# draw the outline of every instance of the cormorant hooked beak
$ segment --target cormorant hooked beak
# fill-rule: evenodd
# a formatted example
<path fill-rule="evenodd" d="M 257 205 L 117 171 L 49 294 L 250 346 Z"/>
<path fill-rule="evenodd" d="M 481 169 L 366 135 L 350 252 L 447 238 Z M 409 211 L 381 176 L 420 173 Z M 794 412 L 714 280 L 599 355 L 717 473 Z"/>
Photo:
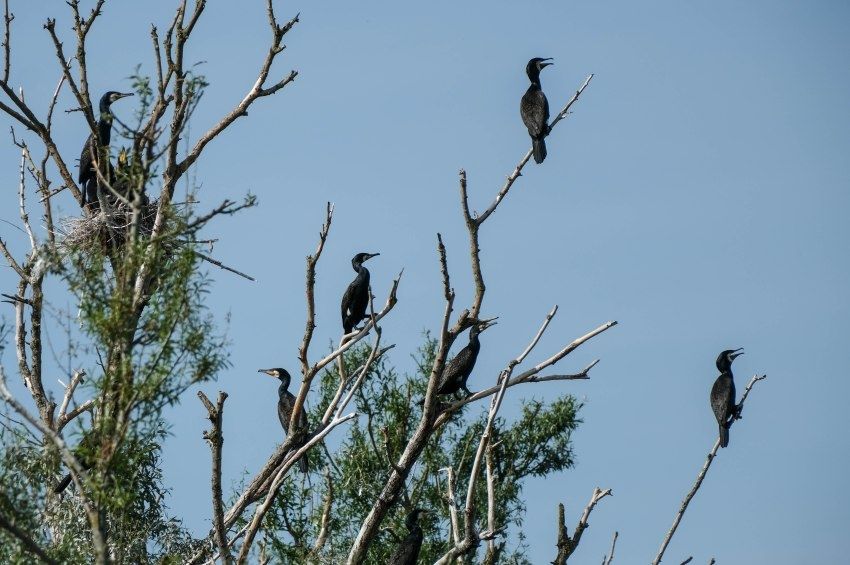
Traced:
<path fill-rule="evenodd" d="M 733 360 L 739 356 L 744 354 L 743 348 L 740 348 L 733 351 L 735 352 L 728 357 L 730 357 L 730 361 Z"/>
<path fill-rule="evenodd" d="M 481 320 L 477 325 L 480 333 L 492 326 L 497 325 L 498 316 L 491 319 Z"/>
<path fill-rule="evenodd" d="M 365 254 L 367 255 L 363 258 L 363 262 L 364 261 L 368 260 L 376 256 L 378 256 L 381 254 L 379 253 L 374 253 L 372 254 Z"/>
<path fill-rule="evenodd" d="M 547 66 L 553 65 L 555 63 L 549 62 L 542 62 L 538 64 L 540 68 L 541 69 Z M 543 58 L 542 61 L 551 61 L 554 59 L 550 58 Z"/>
<path fill-rule="evenodd" d="M 274 369 L 259 369 L 258 372 L 267 374 L 268 375 L 273 377 L 274 378 L 278 378 L 278 376 L 274 373 Z"/>

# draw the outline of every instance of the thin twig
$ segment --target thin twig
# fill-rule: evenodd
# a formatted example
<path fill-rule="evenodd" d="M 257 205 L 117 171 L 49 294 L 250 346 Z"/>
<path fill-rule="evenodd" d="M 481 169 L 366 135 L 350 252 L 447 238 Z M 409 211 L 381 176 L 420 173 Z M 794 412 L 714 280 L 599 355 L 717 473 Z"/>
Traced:
<path fill-rule="evenodd" d="M 224 270 L 231 272 L 255 283 L 256 279 L 255 278 L 242 272 L 232 268 L 225 265 L 221 262 L 211 257 L 197 251 L 193 251 L 195 255 L 204 260 Z"/>
<path fill-rule="evenodd" d="M 616 544 L 618 537 L 618 533 L 616 530 L 613 535 L 612 542 L 609 554 L 603 557 L 603 561 L 602 565 L 609 565 L 613 562 L 615 551 Z"/>

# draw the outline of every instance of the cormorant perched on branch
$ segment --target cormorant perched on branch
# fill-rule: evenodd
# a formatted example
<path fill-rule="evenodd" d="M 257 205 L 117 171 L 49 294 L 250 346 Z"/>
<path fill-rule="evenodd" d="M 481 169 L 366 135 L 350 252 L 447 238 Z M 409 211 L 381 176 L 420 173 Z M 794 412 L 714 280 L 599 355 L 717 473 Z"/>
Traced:
<path fill-rule="evenodd" d="M 408 529 L 409 533 L 392 554 L 387 565 L 416 565 L 421 548 L 424 536 L 423 531 L 419 523 L 419 515 L 428 511 L 416 508 L 406 517 L 405 524 Z"/>
<path fill-rule="evenodd" d="M 279 368 L 273 368 L 271 369 L 261 369 L 258 371 L 269 375 L 278 379 L 281 383 L 278 390 L 279 397 L 277 410 L 279 419 L 285 433 L 289 433 L 288 429 L 296 399 L 288 390 L 291 379 L 290 374 L 285 369 Z M 296 433 L 302 434 L 306 433 L 308 426 L 307 416 L 303 406 L 298 418 L 298 429 Z M 300 472 L 306 473 L 308 464 L 306 452 L 298 461 Z M 299 449 L 304 442 L 293 444 L 293 449 Z"/>
<path fill-rule="evenodd" d="M 86 471 L 90 470 L 92 466 L 86 456 L 87 452 L 91 453 L 91 447 L 94 442 L 94 435 L 87 435 L 82 438 L 79 444 L 75 449 L 75 453 L 82 468 Z M 71 474 L 69 471 L 63 478 L 54 488 L 53 492 L 60 495 L 71 483 L 73 479 Z"/>
<path fill-rule="evenodd" d="M 544 138 L 550 133 L 548 123 L 549 117 L 549 110 L 548 101 L 541 88 L 540 79 L 540 72 L 544 67 L 554 64 L 549 62 L 552 58 L 533 58 L 527 64 L 526 71 L 531 84 L 521 100 L 521 115 L 523 122 L 527 128 L 533 144 L 533 155 L 535 162 L 539 164 L 543 162 L 547 154 Z"/>
<path fill-rule="evenodd" d="M 352 258 L 352 267 L 358 274 L 345 291 L 341 303 L 341 312 L 342 322 L 345 334 L 350 333 L 357 324 L 366 317 L 366 312 L 369 301 L 369 293 L 370 273 L 362 264 L 369 259 L 380 254 L 359 253 Z"/>
<path fill-rule="evenodd" d="M 480 348 L 479 334 L 496 322 L 487 322 L 473 325 L 469 332 L 469 342 L 456 356 L 446 363 L 436 394 L 445 395 L 452 394 L 462 389 L 468 396 L 472 394 L 467 387 L 466 383 L 475 365 Z"/>
<path fill-rule="evenodd" d="M 725 350 L 720 353 L 716 361 L 717 368 L 721 373 L 716 380 L 711 390 L 710 403 L 718 423 L 719 427 L 720 446 L 724 448 L 728 446 L 729 436 L 728 430 L 732 419 L 737 416 L 737 407 L 735 403 L 736 393 L 731 366 L 734 359 L 743 354 L 742 348 L 734 350 Z"/>
<path fill-rule="evenodd" d="M 99 207 L 97 192 L 98 187 L 96 165 L 92 159 L 92 135 L 90 134 L 85 143 L 80 158 L 78 179 L 83 199 L 82 203 L 84 207 L 88 206 L 94 209 Z M 114 91 L 108 91 L 101 97 L 99 105 L 98 138 L 99 147 L 109 147 L 110 141 L 113 117 L 110 107 L 112 103 L 124 97 L 133 96 L 133 93 L 122 93 Z M 112 168 L 110 163 L 110 174 Z"/>

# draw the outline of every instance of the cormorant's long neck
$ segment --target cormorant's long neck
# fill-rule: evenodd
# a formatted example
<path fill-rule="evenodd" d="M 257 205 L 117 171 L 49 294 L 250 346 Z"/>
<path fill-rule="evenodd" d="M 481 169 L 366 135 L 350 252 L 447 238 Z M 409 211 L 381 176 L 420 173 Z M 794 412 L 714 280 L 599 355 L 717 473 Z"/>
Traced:
<path fill-rule="evenodd" d="M 358 264 L 356 270 L 358 274 L 356 278 L 361 281 L 365 280 L 369 282 L 370 274 L 367 268 L 361 264 Z"/>
<path fill-rule="evenodd" d="M 540 70 L 535 68 L 529 69 L 528 76 L 530 81 L 532 85 L 537 87 L 541 89 L 540 76 Z"/>
<path fill-rule="evenodd" d="M 113 117 L 109 108 L 101 109 L 98 127 L 99 144 L 103 146 L 108 146 L 110 143 L 111 133 Z"/>
<path fill-rule="evenodd" d="M 471 337 L 469 342 L 470 350 L 472 351 L 473 355 L 477 355 L 480 349 L 480 343 L 479 338 L 477 333 Z"/>

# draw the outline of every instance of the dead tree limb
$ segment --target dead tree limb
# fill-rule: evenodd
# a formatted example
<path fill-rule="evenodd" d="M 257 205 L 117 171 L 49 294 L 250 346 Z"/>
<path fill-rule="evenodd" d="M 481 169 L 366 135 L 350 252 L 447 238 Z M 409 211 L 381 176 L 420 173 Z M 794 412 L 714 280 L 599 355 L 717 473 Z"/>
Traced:
<path fill-rule="evenodd" d="M 612 495 L 612 489 L 604 489 L 595 488 L 589 503 L 585 508 L 577 525 L 572 536 L 569 536 L 565 523 L 565 513 L 563 504 L 559 504 L 558 509 L 558 530 L 557 545 L 558 553 L 553 561 L 553 565 L 566 565 L 568 559 L 577 548 L 583 533 L 589 526 L 588 521 L 591 513 L 599 501 L 604 497 Z"/>
<path fill-rule="evenodd" d="M 227 540 L 226 531 L 224 527 L 221 478 L 222 470 L 221 466 L 223 442 L 223 405 L 228 396 L 226 392 L 219 392 L 215 407 L 202 391 L 198 391 L 198 396 L 208 412 L 208 417 L 212 426 L 210 430 L 204 431 L 203 436 L 210 444 L 212 456 L 212 475 L 211 480 L 213 515 L 213 527 L 215 534 L 215 539 L 219 549 L 219 553 L 224 564 L 230 565 L 232 561 Z"/>
<path fill-rule="evenodd" d="M 720 447 L 720 441 L 718 437 L 715 442 L 713 448 L 707 456 L 706 461 L 697 476 L 695 483 L 685 497 L 675 517 L 672 525 L 662 542 L 661 546 L 658 553 L 652 562 L 652 565 L 657 565 L 661 562 L 662 558 L 686 511 L 689 504 L 699 489 Z M 737 413 L 739 418 L 746 399 L 755 383 L 766 378 L 768 375 L 757 375 L 752 377 L 745 389 L 738 406 Z M 735 419 L 729 422 L 730 427 Z"/>
<path fill-rule="evenodd" d="M 616 530 L 613 535 L 611 547 L 608 555 L 604 556 L 603 559 L 602 565 L 609 565 L 613 562 L 615 551 L 616 544 L 618 537 L 618 533 Z"/>

